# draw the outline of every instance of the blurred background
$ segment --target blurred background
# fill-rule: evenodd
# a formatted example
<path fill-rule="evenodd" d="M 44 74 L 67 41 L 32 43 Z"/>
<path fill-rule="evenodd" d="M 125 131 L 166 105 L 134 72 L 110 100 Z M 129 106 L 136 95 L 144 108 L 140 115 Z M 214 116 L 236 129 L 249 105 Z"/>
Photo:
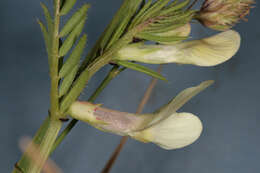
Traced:
<path fill-rule="evenodd" d="M 206 68 L 201 68 L 188 65 L 177 65 L 173 64 L 165 65 L 162 73 L 170 82 L 159 81 L 152 94 L 151 98 L 145 108 L 144 112 L 151 112 L 167 102 L 179 92 L 184 89 L 198 84 L 203 81 L 211 79 L 217 81 L 214 85 L 197 96 L 184 106 L 181 111 L 191 112 L 199 116 L 204 125 L 204 130 L 199 140 L 193 144 L 183 149 L 168 151 L 160 148 L 153 144 L 145 144 L 129 139 L 112 170 L 113 173 L 159 173 L 235 173 L 256 172 L 260 170 L 259 158 L 260 154 L 260 117 L 259 113 L 260 83 L 259 53 L 260 47 L 260 25 L 259 21 L 260 13 L 257 4 L 248 17 L 249 21 L 238 24 L 234 29 L 240 33 L 242 38 L 241 50 L 229 61 L 216 67 Z M 24 1 L 10 0 L 0 0 L 0 18 L 1 22 L 0 33 L 0 50 L 1 54 L 0 73 L 0 108 L 1 112 L 0 131 L 0 172 L 11 172 L 14 164 L 22 156 L 18 146 L 19 139 L 24 136 L 33 136 L 47 114 L 49 103 L 49 82 L 47 58 L 41 32 L 35 19 L 39 18 L 43 20 L 43 15 L 40 5 L 40 0 L 28 0 Z M 51 157 L 62 168 L 65 173 L 80 173 L 86 172 L 99 173 L 120 140 L 119 136 L 101 132 L 86 124 L 80 122 Z M 106 107 L 131 112 L 135 111 L 152 77 L 128 69 L 114 80 L 110 84 L 98 98 L 95 103 L 102 103 Z M 118 8 L 122 0 L 80 0 L 78 5 L 88 1 L 92 5 L 85 30 L 88 35 L 88 50 L 91 48 Z M 107 65 L 93 78 L 80 98 L 82 100 L 86 100 L 94 89 L 102 80 L 111 67 Z M 215 33 L 197 24 L 193 24 L 192 38 L 200 38 Z M 50 8 L 50 0 L 41 0 L 45 2 Z M 156 69 L 157 65 L 150 65 L 149 67 Z"/>

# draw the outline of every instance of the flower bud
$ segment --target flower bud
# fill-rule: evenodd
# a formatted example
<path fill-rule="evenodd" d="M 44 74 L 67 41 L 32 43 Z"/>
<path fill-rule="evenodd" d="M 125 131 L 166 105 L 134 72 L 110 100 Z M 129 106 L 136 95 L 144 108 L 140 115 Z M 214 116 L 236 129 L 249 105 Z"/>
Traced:
<path fill-rule="evenodd" d="M 175 29 L 165 32 L 155 34 L 157 35 L 160 36 L 173 36 L 182 37 L 186 37 L 190 35 L 191 31 L 191 25 L 188 23 L 184 25 Z"/>
<path fill-rule="evenodd" d="M 166 32 L 156 33 L 154 35 L 162 37 L 181 37 L 185 38 L 189 36 L 191 32 L 191 25 L 188 23 L 184 25 L 175 29 L 171 30 Z M 160 44 L 173 44 L 183 41 L 181 40 L 179 41 L 166 42 L 160 41 Z"/>
<path fill-rule="evenodd" d="M 250 8 L 252 8 L 252 4 L 255 2 L 252 0 L 205 0 L 198 15 L 198 20 L 205 26 L 212 29 L 222 31 L 227 30 L 233 27 L 240 19 L 244 19 L 244 18 L 248 13 L 249 15 Z"/>
<path fill-rule="evenodd" d="M 124 47 L 117 52 L 115 59 L 122 60 L 127 60 L 141 62 L 151 64 L 163 64 L 167 63 L 190 64 L 200 66 L 214 66 L 222 63 L 228 60 L 235 55 L 239 48 L 241 39 L 239 33 L 232 30 L 229 30 L 213 36 L 199 40 L 196 40 L 178 43 L 173 45 L 146 45 L 142 43 L 131 44 Z"/>
<path fill-rule="evenodd" d="M 80 102 L 78 101 L 72 104 L 69 111 L 70 115 L 74 118 L 88 123 L 97 128 L 103 131 L 109 132 L 124 136 L 130 136 L 135 139 L 144 142 L 151 142 L 156 144 L 165 149 L 175 149 L 183 147 L 189 145 L 199 138 L 202 131 L 202 124 L 198 117 L 190 113 L 177 113 L 176 111 L 181 107 L 189 100 L 200 92 L 205 89 L 212 84 L 212 81 L 206 81 L 195 87 L 189 88 L 183 91 L 167 104 L 158 110 L 151 114 L 134 114 L 122 112 L 100 107 L 100 105 L 96 105 L 86 102 Z"/>

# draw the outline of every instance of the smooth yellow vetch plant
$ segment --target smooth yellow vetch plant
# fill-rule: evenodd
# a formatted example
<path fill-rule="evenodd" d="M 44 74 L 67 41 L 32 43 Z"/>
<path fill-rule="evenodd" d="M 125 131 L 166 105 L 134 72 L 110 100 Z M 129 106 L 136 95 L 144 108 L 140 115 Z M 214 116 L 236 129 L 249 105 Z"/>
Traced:
<path fill-rule="evenodd" d="M 152 142 L 165 149 L 175 149 L 184 147 L 191 144 L 198 139 L 202 131 L 202 124 L 200 120 L 197 116 L 190 113 L 177 113 L 176 111 L 181 107 L 189 100 L 200 92 L 205 89 L 213 83 L 213 81 L 206 81 L 197 86 L 186 89 L 180 93 L 172 100 L 161 108 L 153 113 L 149 114 L 134 114 L 112 110 L 100 107 L 100 105 L 95 105 L 88 102 L 80 102 L 78 101 L 72 104 L 70 108 L 70 115 L 74 118 L 86 122 L 99 129 L 104 131 L 113 133 L 124 136 L 129 136 L 143 142 Z"/>
<path fill-rule="evenodd" d="M 253 0 L 205 0 L 200 10 L 192 9 L 195 5 L 189 0 L 123 0 L 119 9 L 96 43 L 86 56 L 83 56 L 88 36 L 83 32 L 88 10 L 90 5 L 84 4 L 72 14 L 71 11 L 76 4 L 76 0 L 53 0 L 53 12 L 49 11 L 48 7 L 42 3 L 46 25 L 38 19 L 46 47 L 50 70 L 50 106 L 48 115 L 32 140 L 37 145 L 42 156 L 40 164 L 34 164 L 30 158 L 25 153 L 17 163 L 13 172 L 40 173 L 45 161 L 63 140 L 80 119 L 101 130 L 124 136 L 129 136 L 140 141 L 154 143 L 165 149 L 175 149 L 187 146 L 198 139 L 202 131 L 202 123 L 198 117 L 190 113 L 177 113 L 178 109 L 194 96 L 210 85 L 213 81 L 206 81 L 195 87 L 189 88 L 183 91 L 167 104 L 160 109 L 150 114 L 134 114 L 107 109 L 97 105 L 91 104 L 109 83 L 114 78 L 127 68 L 135 70 L 162 80 L 167 80 L 161 74 L 134 62 L 141 62 L 151 64 L 163 64 L 167 63 L 190 64 L 198 66 L 214 66 L 229 60 L 238 50 L 240 46 L 240 36 L 237 32 L 230 30 L 211 37 L 192 41 L 186 41 L 189 37 L 191 30 L 190 22 L 197 20 L 206 27 L 217 30 L 226 30 L 231 28 L 242 18 L 247 15 L 254 2 Z M 102 68 L 109 64 L 113 64 L 112 68 L 98 88 L 92 94 L 87 103 L 76 101 L 93 76 Z M 74 119 L 61 131 L 64 121 L 68 113 Z M 146 41 L 155 45 L 144 45 Z"/>
<path fill-rule="evenodd" d="M 189 41 L 185 42 L 177 43 L 173 45 L 145 45 L 142 43 L 131 44 L 126 46 L 117 52 L 116 60 L 128 60 L 146 63 L 153 64 L 177 63 L 180 64 L 190 64 L 200 66 L 215 66 L 224 62 L 228 60 L 234 56 L 238 50 L 240 46 L 241 39 L 239 33 L 233 30 L 229 30 L 210 37 L 199 40 Z"/>

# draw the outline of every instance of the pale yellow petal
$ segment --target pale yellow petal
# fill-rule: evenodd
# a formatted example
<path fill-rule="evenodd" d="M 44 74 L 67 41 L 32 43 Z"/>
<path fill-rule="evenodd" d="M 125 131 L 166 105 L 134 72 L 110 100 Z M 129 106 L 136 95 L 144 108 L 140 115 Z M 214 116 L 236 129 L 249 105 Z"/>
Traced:
<path fill-rule="evenodd" d="M 232 30 L 228 30 L 230 31 L 223 32 L 214 36 L 200 40 L 192 41 L 184 43 L 179 45 L 182 51 L 179 52 L 181 52 L 180 56 L 177 61 L 179 62 L 177 63 L 187 64 L 191 64 L 201 66 L 214 66 L 222 63 L 228 60 L 234 56 L 238 50 L 240 46 L 240 42 L 241 40 L 240 35 L 236 32 Z"/>
<path fill-rule="evenodd" d="M 189 41 L 173 45 L 155 45 L 133 44 L 125 47 L 120 50 L 117 54 L 116 58 L 122 60 L 131 60 L 144 63 L 155 64 L 175 63 L 182 64 L 190 64 L 200 66 L 214 66 L 222 63 L 228 60 L 234 56 L 240 47 L 240 43 L 241 39 L 238 32 L 230 30 L 213 36 L 199 40 Z"/>
<path fill-rule="evenodd" d="M 196 116 L 190 113 L 175 113 L 160 123 L 153 126 L 152 127 L 140 132 L 134 133 L 133 132 L 132 137 L 136 138 L 137 140 L 141 140 L 147 142 L 151 142 L 156 144 L 163 148 L 168 150 L 182 148 L 191 144 L 196 141 L 199 137 L 201 133 L 203 128 L 200 119 Z"/>
<path fill-rule="evenodd" d="M 136 131 L 139 131 L 144 130 L 153 126 L 160 123 L 171 116 L 186 103 L 191 99 L 202 91 L 204 90 L 214 83 L 214 81 L 210 80 L 206 81 L 205 81 L 198 85 L 193 87 L 188 88 L 179 93 L 178 95 L 167 104 L 162 107 L 158 110 L 152 114 L 147 114 L 139 115 L 139 117 L 143 118 L 144 122 Z"/>

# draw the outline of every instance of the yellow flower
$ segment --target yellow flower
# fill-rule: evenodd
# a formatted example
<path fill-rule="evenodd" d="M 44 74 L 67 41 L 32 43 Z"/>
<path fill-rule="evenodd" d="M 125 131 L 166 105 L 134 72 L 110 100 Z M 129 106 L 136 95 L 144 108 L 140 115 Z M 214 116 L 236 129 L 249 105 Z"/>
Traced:
<path fill-rule="evenodd" d="M 119 60 L 127 60 L 153 64 L 177 63 L 180 64 L 190 64 L 200 66 L 214 66 L 222 63 L 228 60 L 234 56 L 238 50 L 240 46 L 241 39 L 239 33 L 233 30 L 229 30 L 210 37 L 199 40 L 190 41 L 178 43 L 173 45 L 145 45 L 142 43 L 131 44 L 126 46 L 119 50 L 115 58 Z"/>
<path fill-rule="evenodd" d="M 213 83 L 213 81 L 206 81 L 197 86 L 186 89 L 177 95 L 175 98 L 155 112 L 150 114 L 133 114 L 125 112 L 121 112 L 100 107 L 100 105 L 96 105 L 86 102 L 80 102 L 78 101 L 72 104 L 69 111 L 71 116 L 76 119 L 86 122 L 103 131 L 109 132 L 124 136 L 130 136 L 133 138 L 143 142 L 151 142 L 156 144 L 165 149 L 175 149 L 184 147 L 191 144 L 198 139 L 202 131 L 202 123 L 198 117 L 190 113 L 176 113 L 177 110 L 193 97 Z"/>

